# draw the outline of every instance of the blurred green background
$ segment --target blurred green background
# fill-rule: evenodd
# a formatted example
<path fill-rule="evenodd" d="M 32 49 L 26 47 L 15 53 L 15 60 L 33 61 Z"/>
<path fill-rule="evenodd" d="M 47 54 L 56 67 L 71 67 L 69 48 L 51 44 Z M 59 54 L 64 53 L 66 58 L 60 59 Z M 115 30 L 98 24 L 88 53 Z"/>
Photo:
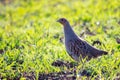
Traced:
<path fill-rule="evenodd" d="M 95 45 L 97 48 L 105 50 L 109 52 L 109 55 L 101 57 L 100 59 L 92 60 L 88 63 L 87 63 L 86 67 L 94 66 L 95 67 L 91 67 L 96 71 L 97 75 L 100 75 L 101 79 L 114 79 L 120 71 L 120 44 L 118 44 L 118 39 L 120 39 L 120 0 L 0 0 L 0 78 L 3 79 L 24 79 L 27 77 L 24 74 L 34 76 L 29 73 L 33 72 L 37 80 L 39 73 L 44 73 L 57 72 L 66 70 L 67 69 L 63 67 L 61 68 L 56 67 L 58 68 L 52 66 L 51 63 L 59 59 L 62 60 L 69 61 L 73 61 L 66 52 L 65 49 L 64 44 L 59 41 L 64 37 L 63 34 L 62 26 L 56 22 L 59 18 L 63 17 L 68 19 L 73 27 L 74 31 L 79 35 L 83 33 L 81 32 L 86 32 L 83 36 L 84 39 L 92 45 L 93 41 L 98 40 L 103 44 L 101 45 Z M 96 35 L 88 35 L 86 30 L 89 29 L 88 31 L 93 33 Z M 102 71 L 103 69 L 105 70 L 105 74 L 104 75 Z"/>

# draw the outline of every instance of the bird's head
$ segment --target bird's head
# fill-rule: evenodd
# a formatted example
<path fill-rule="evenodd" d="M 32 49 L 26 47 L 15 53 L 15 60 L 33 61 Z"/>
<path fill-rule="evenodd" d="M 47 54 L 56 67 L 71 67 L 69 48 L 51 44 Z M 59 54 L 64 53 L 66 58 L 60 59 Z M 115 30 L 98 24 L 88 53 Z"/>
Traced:
<path fill-rule="evenodd" d="M 65 26 L 68 22 L 65 18 L 61 18 L 56 21 L 58 22 Z"/>

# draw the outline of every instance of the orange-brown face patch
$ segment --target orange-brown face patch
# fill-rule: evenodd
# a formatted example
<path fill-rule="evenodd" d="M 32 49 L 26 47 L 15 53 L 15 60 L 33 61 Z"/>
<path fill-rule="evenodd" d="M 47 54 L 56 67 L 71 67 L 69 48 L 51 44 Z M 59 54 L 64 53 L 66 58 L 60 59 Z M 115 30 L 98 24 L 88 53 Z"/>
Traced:
<path fill-rule="evenodd" d="M 65 24 L 67 20 L 64 18 L 60 18 L 57 22 L 61 23 L 61 24 L 65 25 Z"/>

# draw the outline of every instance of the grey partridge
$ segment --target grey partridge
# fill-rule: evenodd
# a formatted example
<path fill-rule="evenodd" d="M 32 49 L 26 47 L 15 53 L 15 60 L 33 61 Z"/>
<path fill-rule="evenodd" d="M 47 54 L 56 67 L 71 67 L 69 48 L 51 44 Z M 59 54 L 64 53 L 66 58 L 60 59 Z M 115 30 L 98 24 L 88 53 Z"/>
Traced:
<path fill-rule="evenodd" d="M 74 60 L 79 61 L 82 59 L 86 59 L 85 58 L 88 60 L 90 60 L 92 58 L 97 58 L 99 56 L 108 54 L 108 52 L 101 50 L 98 49 L 94 47 L 87 43 L 87 42 L 76 35 L 69 23 L 65 18 L 61 18 L 58 20 L 56 21 L 62 24 L 64 29 L 65 43 L 66 50 L 68 53 Z"/>

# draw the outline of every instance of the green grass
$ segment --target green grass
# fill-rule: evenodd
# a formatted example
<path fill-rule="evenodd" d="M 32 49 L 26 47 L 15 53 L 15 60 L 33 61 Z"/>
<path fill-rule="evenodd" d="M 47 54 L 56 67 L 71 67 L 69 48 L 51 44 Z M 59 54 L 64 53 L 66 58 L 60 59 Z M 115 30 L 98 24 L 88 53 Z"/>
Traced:
<path fill-rule="evenodd" d="M 109 52 L 110 53 L 106 56 L 102 56 L 101 58 L 92 60 L 86 64 L 86 67 L 91 68 L 102 78 L 100 79 L 105 79 L 110 80 L 114 79 L 116 76 L 120 71 L 120 44 L 117 44 L 115 37 L 116 39 L 116 37 L 120 38 L 120 0 L 56 0 L 52 1 L 46 0 L 19 0 L 6 5 L 0 4 L 0 50 L 3 51 L 0 55 L 0 78 L 6 79 L 7 78 L 12 79 L 16 79 L 17 77 L 21 77 L 21 79 L 24 79 L 24 75 L 21 75 L 25 72 L 29 73 L 30 72 L 34 72 L 37 78 L 39 73 L 44 73 L 57 72 L 62 71 L 67 69 L 65 68 L 57 68 L 52 66 L 51 63 L 56 60 L 59 59 L 67 61 L 73 61 L 66 52 L 64 46 L 61 42 L 60 44 L 59 38 L 63 36 L 63 31 L 61 25 L 56 22 L 56 20 L 62 17 L 66 18 L 70 21 L 71 25 L 77 24 L 73 27 L 75 32 L 79 35 L 84 28 L 88 27 L 91 31 L 96 33 L 96 35 L 94 36 L 85 35 L 85 40 L 92 44 L 93 40 L 99 40 L 105 45 L 96 45 L 97 48 L 105 50 Z M 105 33 L 103 29 L 107 28 Z M 99 25 L 95 24 L 97 23 L 101 23 Z M 55 39 L 54 36 L 58 36 Z M 114 51 L 114 54 L 112 54 L 112 51 Z M 103 70 L 105 71 L 103 75 Z M 86 25 L 82 24 L 86 23 Z"/>

